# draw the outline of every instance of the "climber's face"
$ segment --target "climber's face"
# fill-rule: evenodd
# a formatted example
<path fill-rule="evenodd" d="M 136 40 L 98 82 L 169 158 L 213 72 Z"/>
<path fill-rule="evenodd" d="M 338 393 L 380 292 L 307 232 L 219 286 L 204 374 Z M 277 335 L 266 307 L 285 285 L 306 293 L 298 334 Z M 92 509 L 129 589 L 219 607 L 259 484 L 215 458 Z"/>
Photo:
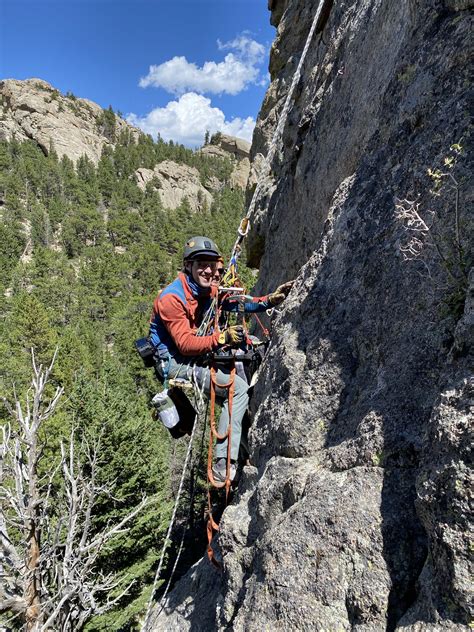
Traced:
<path fill-rule="evenodd" d="M 225 270 L 223 263 L 219 261 L 217 264 L 212 283 L 214 286 L 219 287 L 222 278 L 224 274 Z"/>
<path fill-rule="evenodd" d="M 190 262 L 190 274 L 194 281 L 202 288 L 209 288 L 212 284 L 217 265 L 217 261 L 203 260 L 198 260 Z"/>

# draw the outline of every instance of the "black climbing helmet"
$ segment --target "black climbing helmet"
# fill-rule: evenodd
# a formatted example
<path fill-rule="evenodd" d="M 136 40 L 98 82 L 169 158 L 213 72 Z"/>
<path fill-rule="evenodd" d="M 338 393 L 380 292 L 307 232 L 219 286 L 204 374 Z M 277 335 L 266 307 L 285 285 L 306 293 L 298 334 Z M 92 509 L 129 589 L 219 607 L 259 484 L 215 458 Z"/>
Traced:
<path fill-rule="evenodd" d="M 185 243 L 183 256 L 183 260 L 186 261 L 201 259 L 217 260 L 220 256 L 218 248 L 214 241 L 204 236 L 196 236 L 191 238 Z"/>

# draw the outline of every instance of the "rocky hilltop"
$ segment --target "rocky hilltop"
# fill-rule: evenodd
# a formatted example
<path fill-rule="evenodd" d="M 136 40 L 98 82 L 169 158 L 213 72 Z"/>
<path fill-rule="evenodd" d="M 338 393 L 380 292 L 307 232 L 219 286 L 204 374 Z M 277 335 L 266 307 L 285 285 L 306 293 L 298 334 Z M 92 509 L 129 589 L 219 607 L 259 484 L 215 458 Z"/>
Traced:
<path fill-rule="evenodd" d="M 84 154 L 96 165 L 100 158 L 104 145 L 114 145 L 114 139 L 124 130 L 129 130 L 135 141 L 142 132 L 127 123 L 120 117 L 112 114 L 114 131 L 112 135 L 111 126 L 103 109 L 92 101 L 70 94 L 65 96 L 44 80 L 34 78 L 22 81 L 8 78 L 0 82 L 0 138 L 10 140 L 14 137 L 18 140 L 32 139 L 39 144 L 46 155 L 53 147 L 59 157 L 65 155 L 75 162 Z"/>
<path fill-rule="evenodd" d="M 185 165 L 181 165 L 169 160 L 166 160 L 157 164 L 154 169 L 141 168 L 137 170 L 136 175 L 137 183 L 140 189 L 144 190 L 149 182 L 155 185 L 157 191 L 163 204 L 164 208 L 176 208 L 187 198 L 192 210 L 200 210 L 205 206 L 209 209 L 213 199 L 210 192 L 201 184 L 199 171 L 196 168 Z"/>
<path fill-rule="evenodd" d="M 225 511 L 216 545 L 223 559 L 223 573 L 218 572 L 204 559 L 190 570 L 168 595 L 164 609 L 155 612 L 152 630 L 300 630 L 377 632 L 381 630 L 415 632 L 470 629 L 472 598 L 470 550 L 472 461 L 474 300 L 472 195 L 468 106 L 468 37 L 472 27 L 472 0 L 356 0 L 337 2 L 325 0 L 278 150 L 257 202 L 248 243 L 250 261 L 261 268 L 257 293 L 296 277 L 293 290 L 273 320 L 273 340 L 253 396 L 254 419 L 250 437 L 252 466 L 245 468 L 237 496 Z M 270 59 L 271 82 L 253 135 L 252 157 L 265 156 L 320 0 L 270 0 L 271 22 L 278 28 Z"/>
<path fill-rule="evenodd" d="M 251 144 L 242 139 L 223 134 L 219 134 L 213 143 L 205 145 L 201 150 L 202 154 L 207 156 L 222 157 L 231 157 L 235 165 L 230 178 L 230 184 L 232 188 L 246 189 L 250 172 L 250 154 Z"/>

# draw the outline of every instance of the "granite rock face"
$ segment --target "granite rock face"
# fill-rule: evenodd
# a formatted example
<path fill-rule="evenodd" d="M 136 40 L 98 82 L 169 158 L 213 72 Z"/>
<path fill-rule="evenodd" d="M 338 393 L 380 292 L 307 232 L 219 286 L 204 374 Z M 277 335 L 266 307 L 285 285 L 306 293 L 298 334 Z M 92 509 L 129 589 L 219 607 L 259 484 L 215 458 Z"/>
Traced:
<path fill-rule="evenodd" d="M 231 154 L 237 159 L 241 159 L 248 158 L 250 153 L 251 145 L 249 142 L 243 139 L 231 136 L 224 134 L 220 134 L 220 137 L 218 141 L 218 145 L 225 151 Z"/>
<path fill-rule="evenodd" d="M 234 168 L 230 176 L 230 186 L 233 188 L 240 188 L 244 190 L 247 186 L 248 181 L 250 172 L 251 164 L 249 158 L 244 158 L 238 162 Z"/>
<path fill-rule="evenodd" d="M 100 158 L 104 145 L 113 145 L 113 139 L 104 135 L 103 110 L 99 105 L 87 99 L 77 98 L 73 95 L 65 96 L 44 80 L 38 79 L 18 80 L 6 79 L 0 82 L 0 138 L 10 140 L 14 137 L 19 141 L 30 139 L 35 140 L 47 155 L 53 146 L 59 157 L 66 156 L 75 162 L 83 155 L 87 155 L 96 165 Z M 137 140 L 142 133 L 124 121 L 119 116 L 115 116 L 115 133 L 117 137 L 124 130 L 129 130 L 133 139 Z"/>
<path fill-rule="evenodd" d="M 206 145 L 200 150 L 203 155 L 211 157 L 228 158 L 234 163 L 234 167 L 230 177 L 230 186 L 233 188 L 239 188 L 245 190 L 247 186 L 251 167 L 250 162 L 250 143 L 242 139 L 223 134 L 220 134 L 215 143 Z"/>
<path fill-rule="evenodd" d="M 166 160 L 157 164 L 154 169 L 141 168 L 136 171 L 135 176 L 139 187 L 144 190 L 150 181 L 159 193 L 164 209 L 176 209 L 186 197 L 192 211 L 199 211 L 205 207 L 210 208 L 213 198 L 207 189 L 201 184 L 199 172 L 196 168 Z"/>
<path fill-rule="evenodd" d="M 473 612 L 469 534 L 472 530 L 472 432 L 474 413 L 473 267 L 472 168 L 468 152 L 471 142 L 467 97 L 469 88 L 467 39 L 472 28 L 472 2 L 391 0 L 326 0 L 270 173 L 260 171 L 319 0 L 271 0 L 272 23 L 279 27 L 270 58 L 271 82 L 254 132 L 250 196 L 260 173 L 265 182 L 253 218 L 247 249 L 251 262 L 261 268 L 256 295 L 290 278 L 297 279 L 291 293 L 272 318 L 273 339 L 252 398 L 253 420 L 250 437 L 252 467 L 245 468 L 238 493 L 224 513 L 216 545 L 224 564 L 220 575 L 204 559 L 176 584 L 161 613 L 156 612 L 152 630 L 296 630 L 377 632 L 398 630 L 420 632 L 469 630 Z"/>

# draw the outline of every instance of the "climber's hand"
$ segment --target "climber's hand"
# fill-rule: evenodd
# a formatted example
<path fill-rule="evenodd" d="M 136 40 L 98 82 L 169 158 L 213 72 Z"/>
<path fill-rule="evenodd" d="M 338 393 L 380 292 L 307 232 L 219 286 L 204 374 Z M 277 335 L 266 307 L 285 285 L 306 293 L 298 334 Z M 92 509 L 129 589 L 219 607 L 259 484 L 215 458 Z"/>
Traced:
<path fill-rule="evenodd" d="M 280 305 L 286 297 L 290 291 L 295 281 L 291 281 L 281 285 L 272 293 L 268 297 L 268 302 L 273 306 Z"/>
<path fill-rule="evenodd" d="M 244 329 L 242 325 L 235 325 L 229 327 L 220 333 L 218 340 L 220 345 L 228 345 L 232 347 L 237 347 L 244 342 L 245 338 L 245 333 Z"/>

